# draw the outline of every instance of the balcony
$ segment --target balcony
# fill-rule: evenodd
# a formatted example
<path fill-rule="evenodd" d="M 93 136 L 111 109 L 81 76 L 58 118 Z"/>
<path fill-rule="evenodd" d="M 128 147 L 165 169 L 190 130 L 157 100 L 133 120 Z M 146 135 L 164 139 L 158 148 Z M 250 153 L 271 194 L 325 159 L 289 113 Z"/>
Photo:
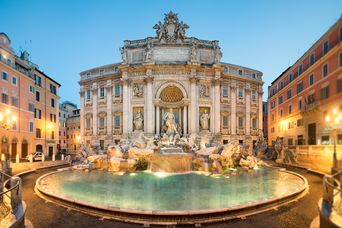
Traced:
<path fill-rule="evenodd" d="M 236 130 L 236 134 L 239 135 L 244 135 L 245 133 L 245 129 L 240 127 L 239 129 L 239 126 Z"/>

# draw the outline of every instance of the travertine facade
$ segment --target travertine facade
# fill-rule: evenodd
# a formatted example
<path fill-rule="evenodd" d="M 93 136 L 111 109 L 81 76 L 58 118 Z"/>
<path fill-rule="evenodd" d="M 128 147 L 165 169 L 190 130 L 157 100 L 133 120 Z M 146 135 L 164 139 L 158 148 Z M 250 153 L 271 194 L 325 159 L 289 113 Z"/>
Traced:
<path fill-rule="evenodd" d="M 177 15 L 171 12 L 165 16 L 164 22 L 155 25 L 157 36 L 144 39 L 124 42 L 124 47 L 120 48 L 123 62 L 104 66 L 81 72 L 80 88 L 81 132 L 84 142 L 88 145 L 100 144 L 104 148 L 110 143 L 142 132 L 146 135 L 159 135 L 165 131 L 165 114 L 173 113 L 177 127 L 181 135 L 187 135 L 193 133 L 200 135 L 206 135 L 224 143 L 234 139 L 252 146 L 252 142 L 257 138 L 257 130 L 262 128 L 262 73 L 248 68 L 221 62 L 221 53 L 218 41 L 209 41 L 185 36 L 185 30 L 188 26 L 178 20 Z"/>

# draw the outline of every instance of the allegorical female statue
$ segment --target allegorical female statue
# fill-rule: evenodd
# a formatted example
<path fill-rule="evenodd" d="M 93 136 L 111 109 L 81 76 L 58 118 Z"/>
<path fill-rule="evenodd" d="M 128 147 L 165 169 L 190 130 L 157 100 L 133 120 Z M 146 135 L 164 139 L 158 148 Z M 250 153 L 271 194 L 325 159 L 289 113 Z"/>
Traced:
<path fill-rule="evenodd" d="M 208 110 L 204 110 L 204 111 L 201 116 L 200 118 L 200 122 L 202 130 L 208 130 L 209 128 L 209 121 L 210 117 L 207 111 Z"/>
<path fill-rule="evenodd" d="M 137 113 L 136 111 L 133 122 L 134 124 L 135 130 L 142 130 L 143 128 L 143 113 L 142 115 L 141 111 L 138 111 Z"/>
<path fill-rule="evenodd" d="M 174 116 L 172 108 L 170 108 L 169 111 L 164 114 L 163 119 L 163 120 L 165 124 L 166 132 L 164 132 L 168 135 L 175 134 L 178 132 L 177 129 L 177 125 L 175 121 L 175 116 Z"/>

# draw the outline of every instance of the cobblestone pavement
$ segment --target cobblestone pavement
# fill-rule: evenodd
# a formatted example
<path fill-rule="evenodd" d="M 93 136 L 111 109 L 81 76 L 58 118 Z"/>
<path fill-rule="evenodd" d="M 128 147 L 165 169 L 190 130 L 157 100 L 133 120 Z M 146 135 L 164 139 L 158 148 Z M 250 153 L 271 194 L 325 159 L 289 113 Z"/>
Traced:
<path fill-rule="evenodd" d="M 244 219 L 236 219 L 224 222 L 208 224 L 202 224 L 202 227 L 258 227 L 265 227 L 270 228 L 277 227 L 309 227 L 311 222 L 318 214 L 318 201 L 322 194 L 322 178 L 319 176 L 300 169 L 293 168 L 289 170 L 299 173 L 307 178 L 310 188 L 309 193 L 297 202 L 286 205 L 274 210 L 260 214 L 247 217 Z M 40 171 L 23 177 L 23 198 L 27 205 L 27 209 L 26 218 L 31 221 L 34 227 L 117 227 L 121 228 L 132 227 L 142 227 L 142 225 L 128 223 L 124 223 L 111 220 L 103 219 L 78 212 L 47 202 L 35 195 L 34 190 L 35 180 L 46 172 L 51 172 L 51 170 Z M 194 225 L 178 226 L 176 227 L 194 227 Z"/>

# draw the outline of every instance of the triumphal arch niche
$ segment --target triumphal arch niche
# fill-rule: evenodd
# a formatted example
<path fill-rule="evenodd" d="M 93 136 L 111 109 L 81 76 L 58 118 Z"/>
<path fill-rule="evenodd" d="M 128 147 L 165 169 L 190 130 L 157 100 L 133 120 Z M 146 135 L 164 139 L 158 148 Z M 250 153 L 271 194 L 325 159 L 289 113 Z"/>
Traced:
<path fill-rule="evenodd" d="M 88 70 L 81 73 L 81 115 L 87 116 L 88 112 L 92 113 L 92 120 L 83 119 L 81 125 L 87 140 L 103 140 L 107 143 L 125 137 L 130 137 L 141 133 L 152 136 L 157 135 L 162 136 L 167 133 L 174 133 L 184 137 L 190 134 L 204 135 L 215 138 L 221 142 L 226 142 L 233 139 L 252 145 L 252 140 L 257 139 L 257 130 L 262 127 L 262 73 L 249 68 L 221 62 L 222 53 L 218 41 L 203 40 L 187 36 L 188 25 L 179 19 L 177 14 L 170 12 L 165 14 L 164 21 L 160 21 L 153 27 L 156 33 L 154 37 L 149 37 L 139 40 L 125 40 L 123 46 L 120 50 L 122 59 L 120 63 L 103 66 Z M 102 108 L 107 114 L 106 119 L 99 122 L 98 115 Z M 102 90 L 106 100 L 99 99 Z M 242 112 L 244 116 L 236 115 Z M 101 122 L 102 129 L 98 127 Z"/>

